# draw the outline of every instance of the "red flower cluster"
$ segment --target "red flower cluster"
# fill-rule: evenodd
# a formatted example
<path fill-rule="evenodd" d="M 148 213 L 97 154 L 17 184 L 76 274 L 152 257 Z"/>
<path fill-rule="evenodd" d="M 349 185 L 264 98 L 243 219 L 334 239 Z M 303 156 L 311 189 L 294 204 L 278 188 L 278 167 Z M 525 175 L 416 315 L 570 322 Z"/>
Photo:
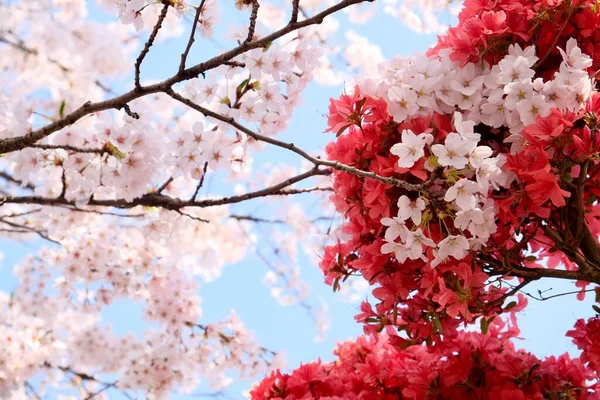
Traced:
<path fill-rule="evenodd" d="M 569 38 L 576 38 L 580 48 L 594 59 L 591 71 L 600 70 L 600 16 L 595 2 L 588 0 L 510 0 L 499 1 L 478 0 L 465 0 L 463 9 L 459 16 L 458 26 L 449 29 L 447 33 L 441 37 L 436 47 L 429 50 L 431 55 L 442 49 L 451 49 L 451 59 L 463 65 L 469 62 L 487 61 L 490 65 L 494 65 L 504 56 L 509 45 L 517 43 L 523 46 L 534 43 L 540 60 L 536 68 L 540 77 L 549 78 L 559 67 L 561 56 L 556 46 L 563 48 Z"/>
<path fill-rule="evenodd" d="M 337 288 L 341 281 L 358 272 L 374 286 L 373 295 L 379 302 L 374 309 L 365 301 L 356 320 L 365 324 L 365 333 L 380 332 L 386 325 L 400 328 L 408 334 L 406 345 L 427 341 L 434 342 L 438 334 L 453 335 L 461 322 L 472 322 L 479 316 L 493 317 L 502 311 L 502 299 L 507 289 L 485 284 L 488 277 L 470 256 L 458 262 L 446 262 L 432 269 L 426 261 L 412 260 L 401 263 L 380 251 L 384 243 L 382 219 L 398 212 L 397 201 L 402 189 L 371 179 L 363 179 L 348 173 L 334 173 L 334 193 L 331 198 L 339 211 L 345 215 L 347 222 L 343 228 L 349 239 L 345 242 L 328 247 L 320 265 L 326 275 L 326 282 Z M 440 115 L 412 119 L 398 125 L 387 113 L 387 106 L 384 101 L 362 96 L 357 87 L 353 96 L 345 95 L 338 100 L 332 100 L 330 108 L 330 130 L 345 128 L 346 133 L 326 148 L 328 158 L 372 172 L 384 177 L 401 177 L 408 182 L 419 184 L 432 179 L 432 172 L 426 170 L 423 161 L 409 169 L 398 167 L 398 157 L 389 154 L 390 147 L 399 141 L 401 130 L 409 129 L 416 134 L 434 132 L 436 142 L 443 142 L 448 132 L 454 130 L 450 116 Z M 428 227 L 433 239 L 438 242 L 443 225 L 451 225 L 453 220 L 440 214 L 429 216 Z M 524 297 L 519 297 L 519 304 L 510 303 L 507 308 L 516 311 L 527 305 Z"/>
<path fill-rule="evenodd" d="M 498 330 L 503 312 L 513 316 L 527 305 L 519 290 L 531 281 L 547 276 L 576 279 L 582 300 L 589 282 L 600 282 L 595 272 L 600 266 L 600 98 L 594 78 L 600 64 L 600 15 L 596 1 L 547 0 L 466 0 L 457 28 L 451 28 L 428 53 L 429 57 L 412 63 L 396 60 L 385 66 L 380 82 L 371 81 L 330 102 L 328 130 L 338 135 L 325 149 L 329 159 L 374 175 L 333 171 L 333 202 L 345 219 L 342 240 L 327 248 L 319 267 L 336 291 L 345 280 L 358 275 L 370 282 L 375 304 L 364 301 L 356 318 L 370 337 L 339 346 L 337 362 L 330 364 L 314 363 L 303 366 L 289 375 L 274 374 L 253 391 L 254 399 L 398 399 L 576 399 L 599 398 L 595 391 L 588 392 L 587 380 L 596 379 L 600 364 L 600 317 L 580 321 L 569 335 L 583 352 L 581 360 L 572 360 L 566 355 L 541 361 L 526 352 L 515 350 L 509 340 L 515 332 Z M 481 333 L 464 333 L 459 328 L 479 321 Z M 445 80 L 432 78 L 437 74 L 449 77 Z"/>
<path fill-rule="evenodd" d="M 313 362 L 301 366 L 289 374 L 274 372 L 250 392 L 253 400 L 273 399 L 282 400 L 305 399 L 352 400 L 443 399 L 488 399 L 493 400 L 558 399 L 599 399 L 598 395 L 586 381 L 593 378 L 593 374 L 578 360 L 565 355 L 541 360 L 522 350 L 516 350 L 509 340 L 519 333 L 515 328 L 503 331 L 493 323 L 487 335 L 462 332 L 443 346 L 433 350 L 423 346 L 414 346 L 399 353 L 384 336 L 360 336 L 355 342 L 351 341 L 339 344 L 335 352 L 337 359 L 331 363 Z"/>
<path fill-rule="evenodd" d="M 506 129 L 492 128 L 481 123 L 474 128 L 482 137 L 480 142 L 507 158 L 503 170 L 514 181 L 506 188 L 490 188 L 489 196 L 497 209 L 495 217 L 496 230 L 476 255 L 471 253 L 459 261 L 450 259 L 433 269 L 430 260 L 436 255 L 433 248 L 424 249 L 424 259 L 400 261 L 381 251 L 386 239 L 382 219 L 396 216 L 398 199 L 405 194 L 413 200 L 422 193 L 405 189 L 399 186 L 338 171 L 334 172 L 334 194 L 331 198 L 337 209 L 348 220 L 342 229 L 349 239 L 327 248 L 320 266 L 326 276 L 326 282 L 336 288 L 350 276 L 360 274 L 374 287 L 373 295 L 378 302 L 374 307 L 365 301 L 356 320 L 365 324 L 365 333 L 405 331 L 406 345 L 424 342 L 437 343 L 440 333 L 452 337 L 461 323 L 470 323 L 479 318 L 482 327 L 499 314 L 508 310 L 514 312 L 526 307 L 525 298 L 502 306 L 509 288 L 489 283 L 489 278 L 512 269 L 499 263 L 503 258 L 524 268 L 555 268 L 560 264 L 571 270 L 577 269 L 572 259 L 554 246 L 549 221 L 555 221 L 565 207 L 579 207 L 587 217 L 585 222 L 594 236 L 600 234 L 596 202 L 600 180 L 599 152 L 600 147 L 599 94 L 595 92 L 587 101 L 587 107 L 575 113 L 552 108 L 547 117 L 540 117 L 522 130 L 521 150 L 512 152 L 505 140 L 508 134 Z M 458 26 L 442 38 L 432 53 L 448 48 L 452 50 L 452 57 L 463 63 L 484 59 L 491 64 L 506 56 L 508 44 L 536 45 L 540 61 L 533 69 L 542 76 L 558 70 L 561 54 L 547 46 L 548 25 L 561 25 L 550 41 L 564 44 L 569 34 L 574 35 L 582 47 L 596 46 L 594 29 L 581 32 L 580 26 L 595 6 L 589 3 L 520 1 L 494 2 L 467 1 Z M 450 132 L 458 131 L 450 115 L 433 113 L 396 122 L 388 112 L 388 105 L 384 100 L 361 94 L 361 88 L 357 87 L 354 92 L 330 101 L 328 130 L 338 134 L 338 139 L 326 148 L 329 159 L 386 177 L 397 178 L 414 185 L 421 185 L 423 193 L 442 181 L 453 183 L 457 179 L 435 164 L 435 159 L 429 150 L 410 168 L 399 167 L 397 156 L 390 152 L 391 147 L 401 141 L 401 131 L 410 130 L 414 135 L 432 134 L 434 143 L 442 144 Z M 453 234 L 454 216 L 447 212 L 446 206 L 431 197 L 426 215 L 427 235 L 437 243 L 446 236 L 441 233 Z M 572 194 L 574 183 L 579 183 L 580 189 Z M 582 240 L 575 237 L 564 240 Z"/>

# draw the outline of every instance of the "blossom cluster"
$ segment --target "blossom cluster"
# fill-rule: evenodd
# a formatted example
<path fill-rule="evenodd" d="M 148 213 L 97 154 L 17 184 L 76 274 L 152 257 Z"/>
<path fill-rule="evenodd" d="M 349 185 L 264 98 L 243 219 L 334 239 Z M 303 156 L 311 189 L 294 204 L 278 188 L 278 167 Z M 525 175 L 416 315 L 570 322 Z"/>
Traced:
<path fill-rule="evenodd" d="M 48 248 L 41 251 L 38 257 L 30 256 L 14 268 L 20 284 L 11 295 L 2 296 L 3 344 L 4 353 L 0 354 L 0 395 L 7 398 L 40 372 L 48 373 L 51 386 L 68 382 L 72 375 L 83 374 L 93 376 L 101 382 L 117 377 L 119 390 L 148 393 L 157 398 L 165 398 L 174 390 L 192 391 L 205 376 L 213 387 L 220 389 L 233 382 L 232 371 L 244 379 L 266 371 L 271 366 L 281 366 L 281 357 L 259 346 L 234 312 L 223 322 L 202 323 L 198 285 L 188 276 L 197 269 L 199 260 L 210 260 L 210 252 L 228 253 L 237 258 L 227 246 L 226 238 L 217 239 L 215 229 L 193 231 L 205 222 L 186 223 L 190 229 L 169 241 L 144 240 L 137 229 L 115 233 L 115 227 L 100 215 L 84 214 L 79 221 L 84 223 L 79 231 L 71 230 L 62 248 Z M 137 301 L 145 305 L 145 319 L 159 323 L 144 332 L 143 340 L 131 335 L 119 337 L 101 319 L 101 313 L 115 301 L 125 299 Z M 55 227 L 51 234 L 56 238 L 61 230 L 60 223 L 72 227 L 75 222 L 67 220 L 71 213 L 63 211 L 62 215 L 40 215 L 40 219 Z M 174 247 L 176 242 L 182 253 L 165 250 Z M 238 233 L 230 243 L 239 246 Z M 217 249 L 213 247 L 222 243 L 225 247 Z M 206 243 L 204 250 L 197 242 Z M 93 386 L 85 388 L 93 393 Z"/>
<path fill-rule="evenodd" d="M 521 294 L 516 302 L 506 301 L 519 283 L 507 284 L 514 268 L 556 268 L 559 264 L 574 272 L 580 268 L 562 247 L 566 246 L 552 230 L 564 230 L 576 237 L 560 212 L 575 200 L 587 215 L 585 222 L 592 238 L 600 234 L 595 188 L 598 168 L 597 113 L 598 95 L 593 77 L 598 63 L 593 31 L 580 28 L 595 6 L 590 3 L 555 3 L 535 2 L 484 4 L 467 1 L 455 28 L 451 28 L 427 54 L 394 59 L 380 64 L 380 75 L 368 77 L 338 99 L 330 100 L 328 128 L 338 138 L 327 146 L 328 159 L 374 173 L 378 178 L 364 178 L 345 172 L 334 172 L 334 195 L 330 198 L 347 221 L 342 228 L 346 236 L 328 248 L 320 265 L 328 282 L 338 289 L 343 281 L 358 273 L 372 286 L 376 305 L 364 301 L 357 319 L 369 334 L 386 330 L 406 346 L 423 342 L 431 344 L 454 337 L 458 326 L 479 321 L 483 331 L 499 313 L 520 311 L 527 303 Z M 528 19 L 517 18 L 514 9 L 527 11 Z M 548 16 L 563 16 L 549 23 Z"/>
<path fill-rule="evenodd" d="M 518 329 L 501 330 L 498 326 L 491 326 L 488 334 L 462 332 L 459 336 L 445 343 L 444 347 L 429 352 L 425 346 L 413 346 L 399 353 L 386 335 L 362 336 L 355 341 L 339 343 L 334 353 L 337 359 L 330 363 L 320 361 L 304 364 L 289 373 L 274 372 L 251 390 L 251 400 L 273 399 L 288 400 L 310 398 L 339 400 L 346 399 L 409 399 L 416 400 L 433 398 L 454 399 L 478 398 L 496 400 L 546 398 L 597 399 L 597 395 L 587 380 L 595 376 L 581 362 L 566 355 L 541 360 L 523 350 L 517 350 L 509 340 L 518 334 Z"/>

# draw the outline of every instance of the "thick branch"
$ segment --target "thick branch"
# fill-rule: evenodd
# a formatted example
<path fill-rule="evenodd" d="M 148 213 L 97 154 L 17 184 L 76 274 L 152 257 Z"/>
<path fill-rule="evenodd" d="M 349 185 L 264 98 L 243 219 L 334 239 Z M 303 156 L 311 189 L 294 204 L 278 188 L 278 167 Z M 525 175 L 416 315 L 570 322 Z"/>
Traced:
<path fill-rule="evenodd" d="M 306 193 L 302 189 L 285 191 L 285 188 L 312 176 L 324 175 L 328 175 L 330 171 L 316 168 L 310 170 L 269 187 L 241 195 L 213 199 L 199 200 L 184 200 L 167 196 L 157 193 L 149 193 L 131 201 L 127 201 L 123 199 L 104 200 L 92 199 L 87 204 L 91 206 L 100 206 L 127 209 L 139 206 L 150 207 L 157 207 L 172 210 L 178 210 L 188 207 L 204 208 L 228 204 L 232 204 L 241 202 L 256 198 L 274 195 L 284 195 Z M 52 198 L 37 196 L 19 196 L 15 197 L 10 196 L 0 199 L 0 204 L 33 204 L 53 206 L 67 206 L 77 207 L 76 202 L 62 197 Z"/>
<path fill-rule="evenodd" d="M 564 270 L 544 268 L 532 268 L 514 267 L 507 270 L 497 270 L 495 269 L 487 273 L 491 276 L 501 276 L 501 275 L 525 278 L 530 281 L 537 280 L 544 278 L 551 278 L 571 280 L 582 280 L 595 283 L 600 285 L 600 273 L 589 273 L 578 270 L 571 271 L 569 270 Z"/>

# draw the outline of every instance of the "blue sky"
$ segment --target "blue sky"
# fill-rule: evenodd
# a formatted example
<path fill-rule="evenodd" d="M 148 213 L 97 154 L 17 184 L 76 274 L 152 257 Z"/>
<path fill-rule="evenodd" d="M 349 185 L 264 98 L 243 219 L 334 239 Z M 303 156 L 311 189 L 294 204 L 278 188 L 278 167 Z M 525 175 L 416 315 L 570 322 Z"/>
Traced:
<path fill-rule="evenodd" d="M 225 268 L 221 277 L 212 283 L 202 285 L 201 292 L 203 299 L 203 323 L 223 319 L 233 307 L 262 345 L 270 349 L 286 352 L 290 368 L 318 358 L 329 361 L 336 342 L 361 334 L 362 328 L 355 323 L 353 317 L 358 311 L 358 305 L 345 302 L 323 283 L 323 277 L 317 265 L 302 262 L 301 278 L 310 285 L 311 297 L 315 299 L 322 298 L 329 306 L 330 329 L 326 339 L 318 344 L 313 341 L 316 331 L 311 320 L 300 306 L 294 305 L 283 307 L 277 305 L 261 280 L 268 268 L 255 257 L 249 257 L 246 261 Z M 524 340 L 516 344 L 540 356 L 569 352 L 576 354 L 575 348 L 563 334 L 580 318 L 592 315 L 590 294 L 585 303 L 578 302 L 573 295 L 543 302 L 530 301 L 530 307 L 520 315 L 519 320 Z M 324 87 L 313 84 L 303 93 L 304 104 L 298 108 L 291 122 L 289 131 L 278 137 L 283 140 L 292 141 L 305 149 L 318 153 L 333 136 L 322 134 L 327 120 L 322 115 L 327 111 L 328 99 L 339 95 L 342 87 Z M 371 42 L 379 44 L 385 57 L 390 58 L 397 54 L 409 55 L 417 51 L 424 52 L 435 40 L 435 36 L 416 34 L 403 27 L 396 19 L 380 13 L 367 24 L 352 27 L 360 34 L 369 38 Z M 145 61 L 142 69 L 144 78 L 157 79 L 172 75 L 179 61 L 179 55 L 185 46 L 184 38 L 167 40 L 154 47 Z M 112 322 L 117 333 L 140 332 L 144 325 L 141 316 L 141 305 L 121 303 L 111 306 L 105 314 L 107 321 Z M 0 241 L 0 250 L 5 253 L 4 266 L 0 271 L 0 289 L 9 290 L 15 283 L 11 269 L 25 254 L 35 251 L 40 243 L 18 244 Z M 220 49 L 226 41 L 198 40 L 192 51 L 189 63 L 199 62 Z M 257 157 L 256 166 L 262 160 L 284 161 L 300 167 L 300 159 L 282 151 L 268 149 Z M 575 289 L 571 282 L 540 282 L 531 292 L 553 288 L 552 294 Z M 241 392 L 249 387 L 250 382 L 239 381 L 226 390 L 230 398 L 241 399 Z M 222 21 L 239 22 L 238 17 L 233 15 L 233 1 L 224 1 L 222 5 Z M 92 6 L 91 18 L 114 19 Z M 210 189 L 216 193 L 223 188 L 219 182 L 213 182 Z M 216 31 L 218 39 L 227 28 L 226 23 Z M 187 399 L 189 395 L 175 395 L 172 399 Z M 201 387 L 197 392 L 208 392 L 209 388 Z M 192 24 L 187 20 L 186 33 Z M 342 24 L 342 32 L 349 26 Z M 121 88 L 130 86 L 129 80 Z"/>

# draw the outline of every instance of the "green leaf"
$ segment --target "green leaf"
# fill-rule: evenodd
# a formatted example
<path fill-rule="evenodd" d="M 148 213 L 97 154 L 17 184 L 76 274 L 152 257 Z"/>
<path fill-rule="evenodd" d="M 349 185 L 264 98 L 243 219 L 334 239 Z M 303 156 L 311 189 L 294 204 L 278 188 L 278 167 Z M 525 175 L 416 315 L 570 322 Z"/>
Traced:
<path fill-rule="evenodd" d="M 113 156 L 119 160 L 123 160 L 125 158 L 125 154 L 123 153 L 115 146 L 110 142 L 106 142 L 104 146 L 104 148 L 109 154 Z"/>
<path fill-rule="evenodd" d="M 599 286 L 595 288 L 595 301 L 600 303 L 600 286 Z"/>
<path fill-rule="evenodd" d="M 339 282 L 341 278 L 341 276 L 338 276 L 334 281 L 333 286 L 333 290 L 334 292 L 339 291 L 341 287 Z"/>
<path fill-rule="evenodd" d="M 229 98 L 229 97 L 226 96 L 222 98 L 220 102 L 223 104 L 227 105 L 227 106 L 231 107 L 231 102 Z"/>
<path fill-rule="evenodd" d="M 480 325 L 481 331 L 483 334 L 487 334 L 489 326 L 489 321 L 484 318 L 486 317 L 482 317 L 481 322 L 480 320 Z"/>
<path fill-rule="evenodd" d="M 527 261 L 532 262 L 537 260 L 537 257 L 535 256 L 530 255 L 530 256 L 525 257 L 524 260 Z"/>
<path fill-rule="evenodd" d="M 441 334 L 442 332 L 442 325 L 437 315 L 437 314 L 434 313 L 433 316 L 433 320 L 432 320 L 435 330 L 436 333 Z"/>
<path fill-rule="evenodd" d="M 600 307 L 599 307 L 595 305 L 592 306 L 592 307 L 596 312 L 596 313 L 600 314 Z"/>
<path fill-rule="evenodd" d="M 336 135 L 336 137 L 337 137 L 341 136 L 344 132 L 344 131 L 348 129 L 352 124 L 349 124 L 340 129 Z"/>
<path fill-rule="evenodd" d="M 59 110 L 59 117 L 62 118 L 64 117 L 64 113 L 66 104 L 65 100 L 63 100 L 60 105 Z"/>
<path fill-rule="evenodd" d="M 432 155 L 428 157 L 427 161 L 430 166 L 434 168 L 435 168 L 439 166 L 438 157 L 433 155 Z"/>
<path fill-rule="evenodd" d="M 250 78 L 247 78 L 238 85 L 236 89 L 236 97 L 239 99 L 244 93 L 250 81 Z"/>
<path fill-rule="evenodd" d="M 273 42 L 269 42 L 263 46 L 263 52 L 266 52 L 271 46 Z"/>
<path fill-rule="evenodd" d="M 509 310 L 513 308 L 517 305 L 517 302 L 515 301 L 511 301 L 511 302 L 507 304 L 504 308 L 505 311 Z"/>
<path fill-rule="evenodd" d="M 366 102 L 367 101 L 367 97 L 365 97 L 359 101 L 356 109 L 358 113 L 360 113 L 362 109 L 362 108 Z"/>

